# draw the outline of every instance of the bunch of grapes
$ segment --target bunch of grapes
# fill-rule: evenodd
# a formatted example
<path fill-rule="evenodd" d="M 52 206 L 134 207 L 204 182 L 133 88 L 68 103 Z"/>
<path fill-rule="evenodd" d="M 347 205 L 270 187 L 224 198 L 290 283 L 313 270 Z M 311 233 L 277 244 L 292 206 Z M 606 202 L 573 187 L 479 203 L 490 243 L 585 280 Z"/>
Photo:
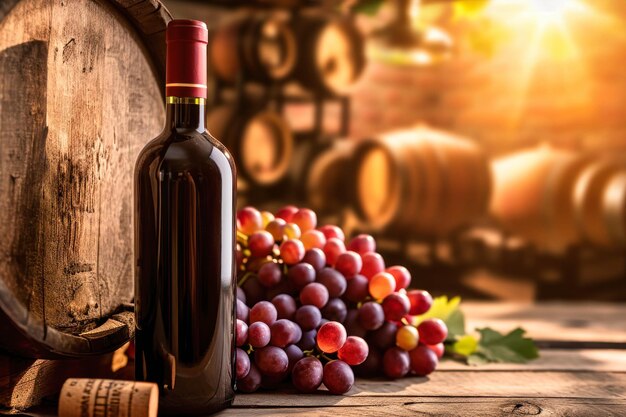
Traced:
<path fill-rule="evenodd" d="M 411 280 L 410 272 L 403 266 L 386 266 L 384 260 L 376 251 L 376 242 L 372 236 L 361 234 L 346 242 L 343 231 L 335 225 L 317 226 L 317 215 L 310 209 L 286 206 L 275 214 L 250 207 L 243 208 L 237 214 L 237 265 L 238 271 L 236 341 L 236 371 L 238 392 L 253 392 L 261 388 L 271 389 L 289 378 L 296 389 L 306 393 L 315 391 L 323 384 L 331 393 L 342 394 L 350 390 L 354 382 L 354 375 L 373 376 L 383 373 L 391 378 L 399 378 L 408 374 L 427 375 L 434 371 L 443 353 L 447 330 L 445 323 L 438 319 L 427 319 L 414 326 L 415 316 L 425 314 L 432 306 L 432 298 L 428 292 L 421 290 L 407 290 Z"/>

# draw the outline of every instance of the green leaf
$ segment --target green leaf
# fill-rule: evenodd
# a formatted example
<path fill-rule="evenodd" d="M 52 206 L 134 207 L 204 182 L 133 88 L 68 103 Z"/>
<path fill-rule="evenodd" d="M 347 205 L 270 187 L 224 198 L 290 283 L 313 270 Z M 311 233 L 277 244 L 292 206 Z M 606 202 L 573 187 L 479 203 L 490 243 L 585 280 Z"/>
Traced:
<path fill-rule="evenodd" d="M 494 362 L 501 362 L 524 363 L 539 356 L 538 351 L 534 343 L 530 338 L 524 337 L 525 330 L 518 328 L 504 335 L 490 328 L 477 329 L 481 336 L 477 351 L 482 356 L 489 361 Z"/>
<path fill-rule="evenodd" d="M 479 342 L 476 337 L 470 335 L 466 335 L 459 338 L 452 346 L 452 352 L 467 357 L 473 354 L 477 351 Z"/>
<path fill-rule="evenodd" d="M 467 357 L 467 361 L 468 365 L 475 366 L 482 365 L 486 364 L 490 362 L 485 356 L 479 353 L 475 353 Z"/>
<path fill-rule="evenodd" d="M 429 311 L 422 315 L 415 317 L 413 324 L 416 326 L 423 321 L 430 318 L 438 318 L 444 321 L 448 328 L 448 336 L 447 340 L 452 341 L 456 340 L 457 336 L 461 336 L 465 334 L 465 320 L 463 312 L 461 311 L 459 307 L 461 300 L 459 296 L 450 299 L 446 296 L 441 296 L 435 298 Z"/>
<path fill-rule="evenodd" d="M 365 14 L 369 16 L 375 16 L 378 12 L 384 3 L 384 0 L 359 0 L 353 7 L 352 5 L 352 10 L 357 13 L 361 13 Z"/>

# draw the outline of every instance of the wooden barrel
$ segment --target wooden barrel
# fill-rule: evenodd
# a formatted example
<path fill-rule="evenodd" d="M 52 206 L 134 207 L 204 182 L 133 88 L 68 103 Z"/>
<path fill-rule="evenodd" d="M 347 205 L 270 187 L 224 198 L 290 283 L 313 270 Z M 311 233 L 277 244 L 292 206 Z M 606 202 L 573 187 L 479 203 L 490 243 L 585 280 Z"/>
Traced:
<path fill-rule="evenodd" d="M 231 152 L 235 159 L 239 175 L 254 184 L 262 186 L 272 185 L 282 179 L 288 170 L 293 151 L 293 137 L 290 129 L 284 118 L 274 111 L 268 109 L 254 110 L 252 106 L 244 105 L 245 110 L 235 105 L 222 105 L 208 111 L 207 124 L 208 130 L 224 144 Z"/>
<path fill-rule="evenodd" d="M 414 233 L 423 236 L 443 236 L 486 213 L 490 187 L 490 175 L 486 157 L 476 145 L 469 141 L 446 133 L 423 127 L 383 134 L 376 138 L 360 142 L 354 154 L 355 190 L 354 204 L 357 214 L 372 228 Z"/>
<path fill-rule="evenodd" d="M 314 159 L 308 172 L 306 184 L 307 205 L 321 214 L 337 213 L 349 206 L 353 192 L 349 191 L 353 188 L 351 167 L 352 163 L 352 156 L 354 149 L 354 142 L 346 140 L 341 140 L 334 142 L 332 147 L 321 153 Z"/>
<path fill-rule="evenodd" d="M 171 16 L 158 1 L 140 3 L 122 0 L 9 0 L 0 5 L 0 220 L 3 238 L 0 247 L 0 347 L 25 356 L 50 357 L 76 357 L 109 351 L 126 343 L 134 330 L 132 309 L 122 314 L 123 305 L 133 299 L 133 281 L 132 182 L 135 159 L 144 144 L 161 131 L 164 118 L 163 85 L 165 43 L 164 30 Z"/>
<path fill-rule="evenodd" d="M 361 75 L 366 64 L 364 40 L 352 21 L 337 17 L 320 16 L 304 14 L 294 20 L 293 25 L 299 48 L 297 61 L 294 71 L 294 76 L 302 86 L 317 93 L 328 95 L 341 95 L 346 94 Z"/>
<path fill-rule="evenodd" d="M 626 171 L 626 164 L 611 158 L 603 158 L 588 166 L 580 175 L 576 182 L 574 191 L 573 200 L 576 222 L 582 236 L 586 241 L 595 245 L 606 247 L 614 247 L 623 245 L 624 240 L 619 236 L 623 236 L 625 231 L 623 222 L 624 202 L 623 194 L 626 189 L 619 189 L 619 180 L 613 180 L 617 176 L 623 176 Z"/>
<path fill-rule="evenodd" d="M 492 164 L 494 179 L 494 188 L 490 208 L 491 213 L 505 228 L 526 238 L 542 249 L 552 252 L 562 252 L 570 245 L 579 241 L 581 236 L 576 224 L 574 206 L 572 201 L 577 180 L 589 162 L 590 158 L 571 151 L 555 149 L 545 145 L 521 152 L 495 160 Z"/>
<path fill-rule="evenodd" d="M 284 78 L 290 74 L 295 64 L 297 52 L 295 35 L 287 22 L 281 16 L 264 14 L 248 14 L 244 16 L 238 16 L 217 29 L 210 36 L 209 47 L 210 67 L 217 78 L 231 83 L 237 81 L 238 77 L 243 76 L 249 79 L 263 81 L 278 80 Z"/>

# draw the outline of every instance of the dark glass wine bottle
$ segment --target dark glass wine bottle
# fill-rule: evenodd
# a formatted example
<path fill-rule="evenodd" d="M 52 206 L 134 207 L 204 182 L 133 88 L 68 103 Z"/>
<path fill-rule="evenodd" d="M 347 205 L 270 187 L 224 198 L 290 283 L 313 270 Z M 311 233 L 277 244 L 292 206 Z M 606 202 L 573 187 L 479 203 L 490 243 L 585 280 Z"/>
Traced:
<path fill-rule="evenodd" d="M 206 415 L 228 406 L 234 398 L 234 342 L 236 278 L 234 260 L 235 238 L 235 208 L 236 180 L 233 159 L 223 145 L 205 130 L 206 69 L 207 27 L 203 22 L 188 20 L 173 20 L 167 27 L 166 122 L 164 131 L 141 151 L 135 167 L 135 249 L 136 375 L 137 380 L 156 382 L 160 389 L 160 413 L 170 415 Z"/>

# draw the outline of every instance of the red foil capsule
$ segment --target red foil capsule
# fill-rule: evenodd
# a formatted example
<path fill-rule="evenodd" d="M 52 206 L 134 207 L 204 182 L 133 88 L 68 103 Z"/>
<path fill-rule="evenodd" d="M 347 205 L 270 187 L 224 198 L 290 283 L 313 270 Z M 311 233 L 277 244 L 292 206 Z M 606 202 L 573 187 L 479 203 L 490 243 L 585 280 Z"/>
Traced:
<path fill-rule="evenodd" d="M 166 63 L 166 96 L 203 98 L 207 98 L 207 56 L 208 30 L 206 24 L 202 21 L 177 19 L 169 22 L 166 33 L 167 52 Z"/>

